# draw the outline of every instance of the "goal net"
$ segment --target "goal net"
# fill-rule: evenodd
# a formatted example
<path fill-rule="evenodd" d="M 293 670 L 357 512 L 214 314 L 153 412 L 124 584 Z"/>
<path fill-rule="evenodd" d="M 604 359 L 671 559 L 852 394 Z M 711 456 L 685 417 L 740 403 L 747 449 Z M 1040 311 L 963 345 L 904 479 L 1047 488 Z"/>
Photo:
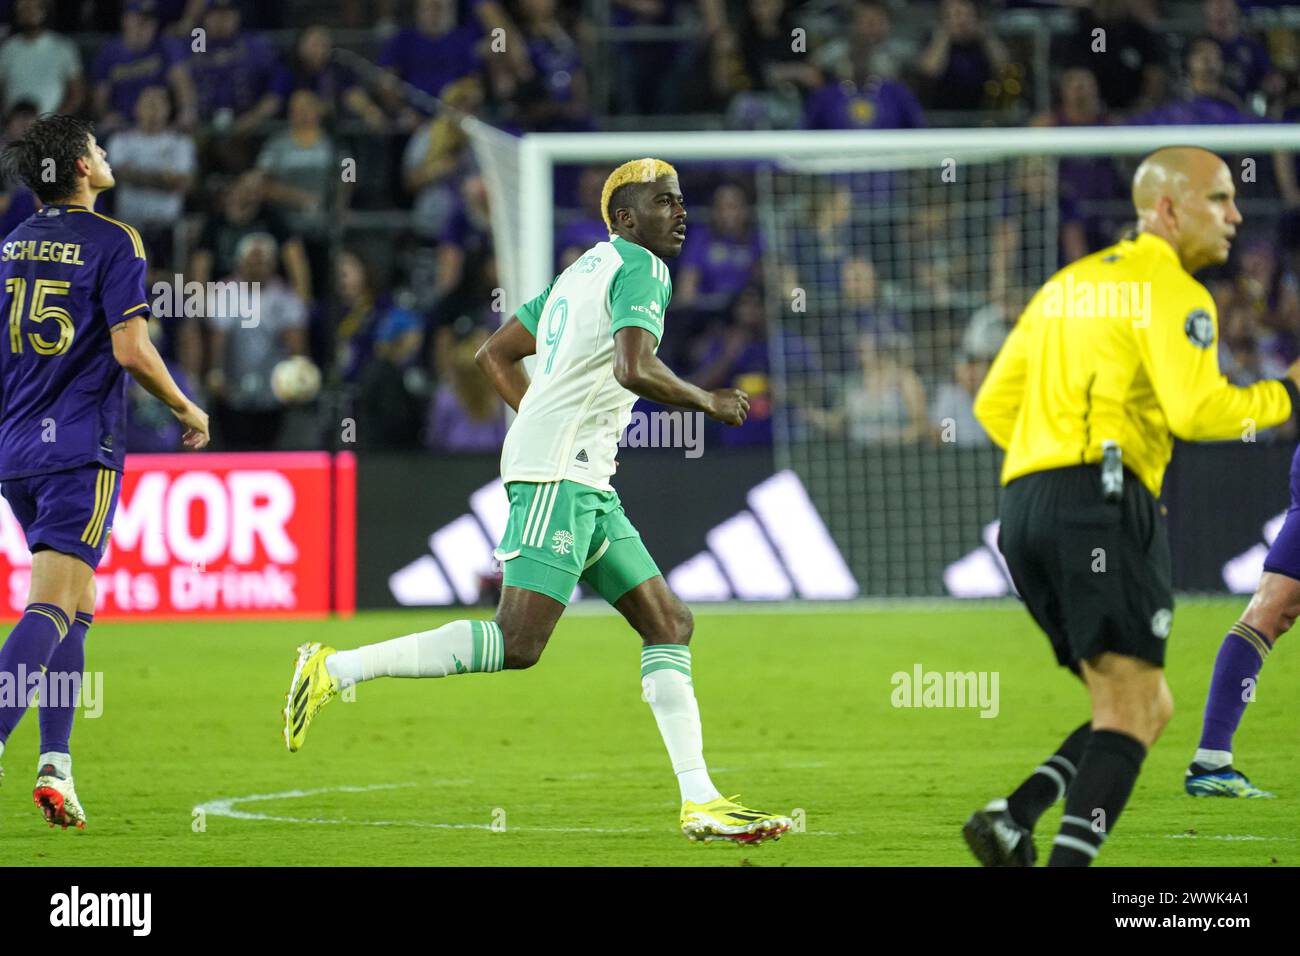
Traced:
<path fill-rule="evenodd" d="M 1126 185 L 1140 157 L 1166 144 L 1193 143 L 1224 154 L 1237 177 L 1243 239 L 1273 236 L 1279 208 L 1272 164 L 1300 149 L 1300 129 L 1268 126 L 1238 127 L 609 134 L 547 134 L 510 138 L 471 120 L 469 134 L 490 192 L 506 314 L 543 288 L 559 267 L 556 238 L 574 218 L 593 217 L 573 188 L 587 168 L 605 171 L 626 160 L 654 154 L 677 166 L 694 225 L 708 224 L 715 187 L 740 183 L 762 242 L 761 280 L 774 467 L 796 472 L 865 596 L 995 596 L 1011 593 L 995 544 L 1000 454 L 971 415 L 972 399 L 991 361 L 1028 298 L 1064 261 L 1115 241 L 1134 225 Z M 668 329 L 726 348 L 725 328 L 744 323 L 737 298 L 682 311 L 674 294 Z M 666 350 L 676 371 L 688 374 L 703 361 L 697 351 Z"/>

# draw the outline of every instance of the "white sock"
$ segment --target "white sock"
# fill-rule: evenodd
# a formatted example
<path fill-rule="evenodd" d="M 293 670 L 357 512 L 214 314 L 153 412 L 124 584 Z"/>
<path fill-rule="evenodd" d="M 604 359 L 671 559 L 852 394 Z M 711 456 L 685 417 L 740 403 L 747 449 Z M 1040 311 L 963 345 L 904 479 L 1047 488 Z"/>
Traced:
<path fill-rule="evenodd" d="M 332 654 L 325 659 L 326 670 L 344 685 L 384 677 L 418 678 L 443 677 L 459 673 L 494 672 L 502 669 L 504 649 L 502 633 L 494 622 L 461 620 L 452 622 L 434 630 L 415 633 L 383 642 Z"/>
<path fill-rule="evenodd" d="M 642 648 L 642 678 L 643 696 L 650 705 L 676 773 L 683 802 L 706 803 L 721 796 L 709 777 L 702 752 L 702 731 L 698 707 L 690 674 L 690 651 L 686 645 L 651 645 Z"/>
<path fill-rule="evenodd" d="M 69 778 L 72 776 L 70 755 L 66 753 L 52 752 L 46 752 L 39 755 L 37 769 L 38 773 L 46 765 L 53 765 L 56 770 L 64 776 Z"/>
<path fill-rule="evenodd" d="M 1207 768 L 1215 769 L 1225 767 L 1232 763 L 1232 751 L 1198 749 L 1195 754 L 1193 762 Z"/>

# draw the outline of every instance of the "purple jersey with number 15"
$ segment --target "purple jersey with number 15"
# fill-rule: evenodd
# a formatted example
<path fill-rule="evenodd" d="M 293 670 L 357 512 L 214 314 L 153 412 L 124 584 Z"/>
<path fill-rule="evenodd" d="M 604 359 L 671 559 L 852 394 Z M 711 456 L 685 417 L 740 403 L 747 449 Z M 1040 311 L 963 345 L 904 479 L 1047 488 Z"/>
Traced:
<path fill-rule="evenodd" d="M 0 243 L 0 316 L 6 324 L 0 338 L 0 481 L 52 473 L 94 463 L 119 472 L 123 467 L 127 400 L 125 372 L 113 356 L 110 329 L 126 319 L 150 314 L 145 292 L 146 259 L 140 237 L 134 228 L 80 206 L 51 204 L 28 218 Z"/>

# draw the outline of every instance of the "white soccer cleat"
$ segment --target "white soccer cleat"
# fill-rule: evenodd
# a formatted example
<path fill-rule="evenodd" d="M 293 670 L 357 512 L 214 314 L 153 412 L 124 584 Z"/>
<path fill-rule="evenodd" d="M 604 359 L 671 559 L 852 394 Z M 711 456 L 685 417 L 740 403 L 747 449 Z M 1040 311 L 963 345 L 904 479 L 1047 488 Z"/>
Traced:
<path fill-rule="evenodd" d="M 63 775 L 51 764 L 45 764 L 40 768 L 33 794 L 34 803 L 38 806 L 50 827 L 58 825 L 66 830 L 70 825 L 85 830 L 86 817 L 77 797 L 72 777 Z"/>

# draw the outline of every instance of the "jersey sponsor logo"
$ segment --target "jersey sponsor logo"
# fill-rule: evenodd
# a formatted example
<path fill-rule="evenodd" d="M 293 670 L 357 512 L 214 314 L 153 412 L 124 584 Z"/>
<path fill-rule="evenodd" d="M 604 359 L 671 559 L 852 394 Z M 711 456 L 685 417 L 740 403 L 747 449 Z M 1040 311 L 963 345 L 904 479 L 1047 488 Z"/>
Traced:
<path fill-rule="evenodd" d="M 1154 637 L 1163 640 L 1167 638 L 1170 632 L 1172 624 L 1172 611 L 1168 609 L 1161 609 L 1156 611 L 1151 620 L 1151 630 Z"/>
<path fill-rule="evenodd" d="M 635 305 L 630 307 L 631 311 L 645 314 L 652 322 L 658 326 L 662 326 L 663 321 L 658 304 L 652 301 L 649 306 Z"/>
<path fill-rule="evenodd" d="M 1209 348 L 1214 342 L 1215 334 L 1213 321 L 1209 313 L 1205 309 L 1198 308 L 1192 310 L 1186 317 L 1184 329 L 1188 339 L 1197 347 L 1203 349 Z"/>
<path fill-rule="evenodd" d="M 551 549 L 558 555 L 562 556 L 570 553 L 574 543 L 574 535 L 568 530 L 561 529 L 553 532 Z"/>

